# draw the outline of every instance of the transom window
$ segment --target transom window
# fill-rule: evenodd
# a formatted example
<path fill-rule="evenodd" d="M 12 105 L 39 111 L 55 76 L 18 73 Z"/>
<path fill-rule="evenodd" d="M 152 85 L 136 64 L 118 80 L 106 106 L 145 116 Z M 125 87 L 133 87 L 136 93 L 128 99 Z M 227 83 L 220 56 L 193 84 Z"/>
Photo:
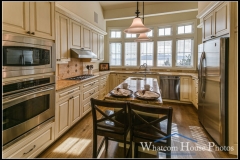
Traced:
<path fill-rule="evenodd" d="M 125 43 L 125 65 L 130 66 L 137 66 L 137 42 L 129 42 Z"/>
<path fill-rule="evenodd" d="M 122 65 L 121 61 L 122 63 L 121 59 L 122 61 L 122 56 L 121 43 L 110 43 L 110 58 L 109 62 L 110 60 L 110 65 L 115 66 L 120 66 Z"/>
<path fill-rule="evenodd" d="M 177 33 L 180 34 L 192 33 L 193 32 L 192 29 L 192 25 L 191 25 L 187 24 L 189 25 L 184 25 L 178 26 L 177 32 L 178 31 Z"/>
<path fill-rule="evenodd" d="M 141 42 L 140 45 L 141 43 L 140 52 L 140 64 L 147 63 L 148 66 L 153 66 L 153 42 Z"/>
<path fill-rule="evenodd" d="M 121 38 L 121 31 L 111 31 L 111 35 L 110 33 L 111 37 L 112 38 Z"/>
<path fill-rule="evenodd" d="M 127 32 L 126 37 L 127 38 L 136 38 L 136 34 L 128 34 Z"/>
<path fill-rule="evenodd" d="M 157 44 L 157 66 L 172 66 L 172 41 L 170 40 L 168 41 L 158 41 Z"/>
<path fill-rule="evenodd" d="M 193 50 L 193 40 L 191 39 L 179 39 L 181 40 L 177 40 L 177 47 L 176 62 L 176 66 L 192 66 L 193 64 L 192 60 Z"/>
<path fill-rule="evenodd" d="M 171 35 L 171 27 L 168 27 L 164 28 L 159 28 L 158 32 L 159 34 L 159 36 L 167 36 Z"/>

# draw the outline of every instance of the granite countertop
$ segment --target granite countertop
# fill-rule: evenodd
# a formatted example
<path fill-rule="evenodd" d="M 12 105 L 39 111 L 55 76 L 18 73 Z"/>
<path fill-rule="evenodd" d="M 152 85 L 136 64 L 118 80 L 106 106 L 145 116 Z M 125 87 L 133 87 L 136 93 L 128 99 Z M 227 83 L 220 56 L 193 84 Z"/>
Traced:
<path fill-rule="evenodd" d="M 121 98 L 112 96 L 109 92 L 104 98 L 106 100 L 114 100 L 125 101 L 129 101 L 139 103 L 144 103 L 156 105 L 162 105 L 162 99 L 158 84 L 157 79 L 155 78 L 146 78 L 146 81 L 143 77 L 142 80 L 135 79 L 134 77 L 129 77 L 123 82 L 114 88 L 122 88 L 122 84 L 124 83 L 128 83 L 129 87 L 129 89 L 133 91 L 133 95 L 129 97 L 125 97 Z M 134 93 L 139 90 L 143 90 L 144 88 L 144 84 L 149 84 L 151 87 L 151 91 L 152 91 L 156 92 L 160 94 L 160 97 L 156 100 L 145 100 L 139 99 L 136 97 L 135 97 Z"/>
<path fill-rule="evenodd" d="M 81 80 L 63 80 L 65 79 L 61 80 L 57 80 L 56 83 L 56 91 L 58 91 L 62 89 L 64 89 L 68 87 L 83 83 L 87 81 L 92 80 L 99 77 L 100 76 L 111 73 L 108 71 L 103 71 L 105 72 L 100 72 L 94 73 L 94 76 L 87 79 Z"/>

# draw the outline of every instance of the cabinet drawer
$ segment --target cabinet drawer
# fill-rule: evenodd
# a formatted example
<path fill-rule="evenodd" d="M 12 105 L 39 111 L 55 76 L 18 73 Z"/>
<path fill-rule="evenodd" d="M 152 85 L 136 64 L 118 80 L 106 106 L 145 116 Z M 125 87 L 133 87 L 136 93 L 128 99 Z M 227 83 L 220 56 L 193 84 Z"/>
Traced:
<path fill-rule="evenodd" d="M 82 116 L 83 116 L 91 110 L 91 107 L 90 98 L 98 99 L 99 95 L 98 91 L 97 93 L 96 93 L 87 99 L 83 102 L 82 112 Z"/>
<path fill-rule="evenodd" d="M 99 91 L 99 87 L 98 86 L 90 90 L 85 92 L 84 94 L 83 92 L 83 100 L 87 99 L 88 98 L 94 94 Z"/>
<path fill-rule="evenodd" d="M 129 76 L 128 75 L 124 75 L 120 74 L 119 73 L 118 78 L 125 79 L 127 79 Z"/>
<path fill-rule="evenodd" d="M 106 88 L 106 82 L 102 82 L 101 84 L 100 82 L 99 89 L 100 90 L 104 88 Z"/>
<path fill-rule="evenodd" d="M 8 158 L 33 158 L 35 157 L 48 146 L 54 141 L 54 133 L 53 135 L 54 129 L 53 130 L 54 124 L 54 122 L 51 123 L 47 125 L 39 131 L 38 131 L 34 134 L 30 134 L 29 136 L 18 142 L 12 146 L 8 148 L 6 152 L 4 150 L 3 157 Z"/>
<path fill-rule="evenodd" d="M 107 88 L 104 88 L 100 90 L 99 95 L 99 99 L 104 99 L 105 95 L 107 94 L 106 89 Z"/>
<path fill-rule="evenodd" d="M 100 83 L 107 81 L 108 76 L 106 75 L 107 76 L 102 76 L 100 79 Z"/>
<path fill-rule="evenodd" d="M 94 80 L 94 81 L 87 82 L 83 84 L 83 91 L 85 91 L 90 90 L 90 89 L 99 85 L 99 81 L 98 80 Z"/>
<path fill-rule="evenodd" d="M 60 101 L 58 100 L 63 99 L 69 96 L 70 95 L 77 93 L 79 90 L 80 92 L 80 86 L 78 86 L 76 87 L 70 88 L 63 91 L 59 92 L 56 93 L 56 101 Z"/>

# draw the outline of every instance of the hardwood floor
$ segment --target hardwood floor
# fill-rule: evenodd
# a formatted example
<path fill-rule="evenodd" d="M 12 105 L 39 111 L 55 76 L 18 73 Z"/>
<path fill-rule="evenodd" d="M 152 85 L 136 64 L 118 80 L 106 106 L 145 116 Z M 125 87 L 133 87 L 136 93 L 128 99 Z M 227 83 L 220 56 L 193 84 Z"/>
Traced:
<path fill-rule="evenodd" d="M 176 133 L 172 138 L 172 147 L 176 148 L 172 152 L 172 158 L 183 158 L 181 159 L 194 158 L 237 158 L 237 156 L 231 155 L 227 152 L 221 151 L 215 151 L 214 147 L 211 148 L 211 151 L 204 150 L 199 150 L 199 147 L 203 147 L 208 148 L 208 142 L 214 142 L 205 131 L 202 127 L 198 120 L 197 111 L 192 104 L 187 104 L 165 103 L 164 106 L 173 106 L 173 114 L 172 133 Z M 57 140 L 53 144 L 40 154 L 37 158 L 92 158 L 92 126 L 91 111 L 81 120 L 62 136 Z M 101 158 L 121 158 L 123 154 L 123 150 L 122 147 L 119 147 L 117 142 L 109 141 L 108 152 L 103 151 Z M 139 152 L 139 158 L 157 158 L 155 155 Z M 165 155 L 160 153 L 158 158 L 165 158 Z M 99 143 L 102 137 L 98 137 Z M 188 145 L 189 146 L 184 148 L 184 145 Z"/>

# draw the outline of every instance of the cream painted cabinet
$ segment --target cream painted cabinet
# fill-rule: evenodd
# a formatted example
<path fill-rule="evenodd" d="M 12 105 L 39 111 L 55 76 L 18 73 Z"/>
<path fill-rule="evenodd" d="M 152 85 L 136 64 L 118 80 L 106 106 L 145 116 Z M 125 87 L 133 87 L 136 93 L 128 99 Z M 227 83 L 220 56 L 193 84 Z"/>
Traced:
<path fill-rule="evenodd" d="M 70 48 L 74 48 L 79 49 L 83 47 L 81 47 L 82 45 L 82 36 L 80 35 L 82 35 L 81 31 L 82 33 L 82 25 L 76 21 L 75 21 L 71 19 L 70 20 Z"/>
<path fill-rule="evenodd" d="M 180 101 L 186 101 L 191 102 L 191 94 L 192 78 L 189 76 L 181 76 L 180 79 Z"/>
<path fill-rule="evenodd" d="M 2 151 L 2 158 L 12 158 L 16 159 L 21 158 L 34 158 L 39 154 L 51 144 L 53 143 L 55 139 L 54 136 L 54 122 L 50 122 L 38 130 L 30 134 L 24 138 L 18 141 L 6 149 Z"/>
<path fill-rule="evenodd" d="M 55 38 L 55 27 L 54 22 L 55 6 L 55 2 L 7 2 L 7 1 L 2 3 L 3 7 L 2 18 L 3 18 L 2 23 L 3 30 L 6 31 L 13 32 L 21 34 L 54 40 Z"/>
<path fill-rule="evenodd" d="M 108 92 L 108 89 L 109 85 L 108 87 L 109 82 L 109 78 L 108 77 L 110 76 L 106 75 L 104 75 L 100 77 L 99 80 L 100 84 L 99 85 L 99 99 L 103 99 Z"/>
<path fill-rule="evenodd" d="M 191 89 L 192 97 L 191 99 L 194 106 L 198 109 L 198 79 L 196 78 L 192 78 L 192 85 Z"/>
<path fill-rule="evenodd" d="M 64 133 L 74 124 L 81 118 L 81 97 L 80 86 L 73 86 L 75 87 L 68 88 L 56 93 L 56 99 L 55 118 L 55 125 L 56 123 L 55 130 L 55 137 L 57 138 Z"/>
<path fill-rule="evenodd" d="M 100 34 L 98 34 L 98 40 L 99 38 L 98 43 L 98 59 L 99 61 L 103 61 L 104 59 L 104 35 Z"/>
<path fill-rule="evenodd" d="M 82 47 L 82 48 L 91 50 L 91 36 L 92 32 L 91 29 L 83 25 L 82 28 L 82 45 L 81 43 Z"/>
<path fill-rule="evenodd" d="M 56 48 L 56 53 L 57 63 L 66 62 L 70 61 L 70 37 L 69 35 L 70 19 L 66 16 L 57 12 L 56 13 Z"/>
<path fill-rule="evenodd" d="M 96 54 L 97 56 L 96 61 L 98 58 L 98 46 L 99 44 L 98 33 L 94 31 L 92 31 L 92 36 L 91 40 L 92 44 L 91 42 L 92 47 L 90 48 L 92 48 L 92 52 Z"/>
<path fill-rule="evenodd" d="M 202 38 L 203 36 L 203 41 L 226 34 L 228 34 L 230 31 L 230 18 L 229 13 L 230 15 L 229 6 L 229 2 L 223 2 L 215 9 L 206 16 L 203 19 L 203 32 Z"/>
<path fill-rule="evenodd" d="M 109 76 L 109 91 L 111 91 L 113 89 L 119 84 L 118 79 L 118 74 L 116 73 L 111 73 Z"/>

